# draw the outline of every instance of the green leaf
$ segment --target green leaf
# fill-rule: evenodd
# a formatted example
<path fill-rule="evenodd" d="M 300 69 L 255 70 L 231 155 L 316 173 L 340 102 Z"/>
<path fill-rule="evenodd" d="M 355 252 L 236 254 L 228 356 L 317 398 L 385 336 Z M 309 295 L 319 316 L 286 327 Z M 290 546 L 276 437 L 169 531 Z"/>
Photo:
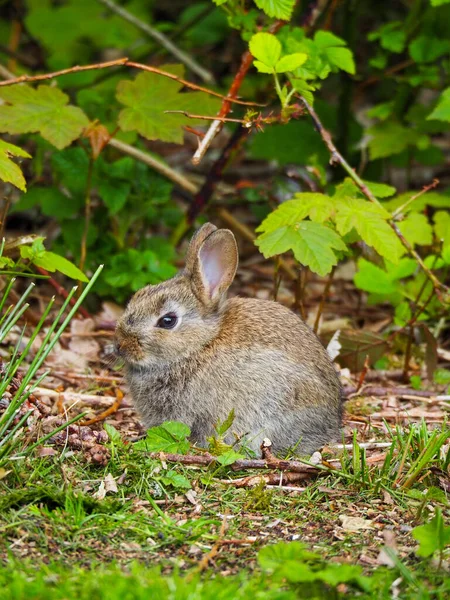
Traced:
<path fill-rule="evenodd" d="M 46 251 L 38 258 L 33 260 L 33 264 L 51 272 L 58 271 L 71 278 L 78 281 L 87 282 L 88 279 L 81 270 L 67 259 L 52 252 Z"/>
<path fill-rule="evenodd" d="M 187 438 L 190 434 L 190 428 L 186 425 L 180 422 L 168 421 L 159 426 L 154 427 L 148 430 L 146 439 L 134 445 L 139 449 L 143 449 L 152 452 L 157 452 L 178 453 L 185 454 L 189 451 L 190 445 Z"/>
<path fill-rule="evenodd" d="M 355 64 L 351 50 L 345 47 L 345 41 L 328 31 L 318 30 L 313 38 L 316 45 L 323 51 L 327 59 L 332 66 L 345 71 L 351 74 L 355 74 Z"/>
<path fill-rule="evenodd" d="M 0 98 L 4 100 L 6 104 L 0 106 L 0 130 L 12 134 L 37 132 L 58 149 L 62 149 L 79 137 L 83 129 L 87 126 L 89 121 L 81 109 L 75 106 L 67 105 L 69 100 L 68 96 L 56 87 L 41 85 L 36 89 L 23 85 L 0 89 Z"/>
<path fill-rule="evenodd" d="M 402 327 L 408 323 L 412 316 L 411 308 L 408 302 L 404 301 L 396 306 L 395 310 L 394 323 L 398 326 Z"/>
<path fill-rule="evenodd" d="M 108 436 L 111 441 L 112 442 L 116 444 L 122 444 L 122 438 L 120 432 L 113 426 L 107 423 L 104 423 L 103 426 L 104 429 L 108 435 Z"/>
<path fill-rule="evenodd" d="M 285 225 L 294 225 L 299 223 L 309 216 L 311 220 L 321 223 L 327 221 L 334 209 L 333 201 L 329 196 L 319 193 L 311 193 L 308 192 L 295 194 L 294 199 L 284 202 L 265 219 L 257 229 L 258 232 L 266 232 L 273 231 Z"/>
<path fill-rule="evenodd" d="M 278 19 L 289 20 L 291 17 L 293 9 L 295 5 L 296 0 L 254 0 L 257 7 L 264 11 L 268 16 L 278 18 Z"/>
<path fill-rule="evenodd" d="M 131 191 L 131 184 L 124 181 L 120 181 L 113 179 L 102 179 L 98 185 L 98 192 L 103 201 L 108 208 L 111 215 L 117 214 L 124 206 Z"/>
<path fill-rule="evenodd" d="M 191 484 L 189 480 L 184 475 L 180 474 L 173 470 L 169 470 L 171 471 L 166 472 L 162 478 L 162 482 L 166 485 L 171 485 L 175 488 L 184 489 L 191 489 Z"/>
<path fill-rule="evenodd" d="M 275 69 L 277 73 L 283 73 L 293 71 L 303 64 L 307 59 L 307 55 L 303 53 L 295 53 L 293 54 L 285 55 L 276 63 Z"/>
<path fill-rule="evenodd" d="M 442 242 L 444 247 L 450 245 L 450 213 L 443 211 L 437 211 L 433 218 L 435 223 L 434 228 L 437 238 Z"/>
<path fill-rule="evenodd" d="M 191 119 L 179 114 L 166 114 L 165 111 L 174 110 L 179 110 L 206 116 L 215 116 L 220 108 L 220 100 L 199 92 L 179 93 L 182 87 L 181 83 L 153 73 L 142 72 L 132 81 L 120 81 L 117 87 L 117 99 L 126 106 L 119 114 L 119 125 L 123 131 L 135 130 L 143 136 L 151 140 L 159 140 L 181 144 L 183 140 L 183 133 L 182 126 L 196 124 L 204 125 L 205 121 L 197 119 Z M 174 74 L 182 78 L 184 74 L 184 67 L 180 65 L 163 65 L 161 69 Z"/>
<path fill-rule="evenodd" d="M 16 146 L 10 143 L 0 140 L 0 179 L 7 183 L 11 183 L 22 191 L 26 191 L 26 182 L 21 170 L 20 167 L 11 160 L 11 156 L 27 158 L 32 158 L 27 152 Z"/>
<path fill-rule="evenodd" d="M 234 450 L 230 449 L 216 457 L 216 461 L 223 466 L 227 466 L 232 464 L 243 457 L 243 455 L 238 453 Z"/>
<path fill-rule="evenodd" d="M 428 115 L 427 119 L 429 120 L 434 119 L 443 121 L 450 122 L 450 87 L 444 90 L 440 96 L 437 104 L 433 111 Z"/>
<path fill-rule="evenodd" d="M 420 213 L 414 212 L 410 212 L 406 218 L 398 224 L 399 229 L 406 239 L 413 245 L 419 244 L 420 245 L 432 245 L 432 228 L 426 216 Z"/>
<path fill-rule="evenodd" d="M 346 250 L 346 246 L 342 240 L 332 229 L 321 224 L 309 221 L 304 221 L 294 225 L 281 227 L 263 234 L 255 242 L 263 254 L 267 258 L 292 250 L 297 261 L 303 265 L 307 266 L 314 272 L 322 276 L 328 274 L 337 262 L 337 257 L 333 250 Z"/>
<path fill-rule="evenodd" d="M 219 436 L 223 436 L 230 428 L 234 422 L 235 414 L 234 408 L 233 408 L 228 415 L 226 419 L 222 422 L 218 422 L 215 426 L 215 428 Z"/>
<path fill-rule="evenodd" d="M 416 527 L 412 530 L 412 535 L 419 543 L 419 548 L 416 555 L 423 557 L 429 557 L 437 551 L 443 551 L 450 543 L 450 526 L 445 526 L 440 508 L 436 508 L 436 513 L 433 519 L 428 523 L 424 525 Z"/>
<path fill-rule="evenodd" d="M 398 292 L 399 288 L 397 284 L 391 280 L 387 272 L 382 269 L 378 266 L 370 262 L 363 258 L 360 258 L 357 264 L 358 270 L 354 277 L 354 282 L 357 287 L 362 290 L 371 293 L 389 295 Z"/>
<path fill-rule="evenodd" d="M 279 60 L 281 55 L 281 44 L 275 35 L 269 33 L 262 32 L 254 34 L 249 43 L 249 50 L 256 60 L 254 64 L 259 71 L 265 73 L 271 73 L 275 72 L 275 67 Z"/>
<path fill-rule="evenodd" d="M 437 7 L 445 4 L 450 3 L 450 0 L 431 0 L 431 4 L 432 6 Z"/>
<path fill-rule="evenodd" d="M 406 43 L 406 33 L 402 28 L 404 24 L 400 21 L 393 21 L 378 29 L 378 30 L 371 33 L 367 36 L 369 41 L 380 40 L 380 45 L 385 49 L 395 53 L 399 53 L 403 51 Z"/>
<path fill-rule="evenodd" d="M 441 39 L 434 36 L 421 35 L 412 41 L 409 46 L 409 52 L 411 57 L 415 62 L 420 63 L 433 62 L 442 56 L 448 53 L 450 49 L 450 44 L 448 40 Z"/>
<path fill-rule="evenodd" d="M 336 204 L 336 228 L 341 235 L 347 234 L 354 228 L 365 242 L 372 247 L 382 256 L 397 264 L 405 250 L 394 232 L 385 220 L 390 216 L 382 207 L 370 202 L 355 198 L 341 198 Z"/>
<path fill-rule="evenodd" d="M 71 217 L 79 211 L 79 204 L 65 195 L 55 187 L 34 186 L 20 198 L 19 202 L 14 205 L 13 212 L 18 212 L 27 210 L 35 206 L 39 206 L 42 214 L 60 219 Z"/>
<path fill-rule="evenodd" d="M 387 157 L 403 152 L 410 144 L 415 144 L 418 138 L 418 134 L 410 128 L 393 121 L 382 122 L 368 129 L 367 134 L 371 137 L 368 144 L 371 160 Z"/>
<path fill-rule="evenodd" d="M 386 198 L 392 196 L 396 193 L 396 188 L 386 184 L 375 182 L 365 181 L 364 182 L 372 193 L 379 199 Z"/>

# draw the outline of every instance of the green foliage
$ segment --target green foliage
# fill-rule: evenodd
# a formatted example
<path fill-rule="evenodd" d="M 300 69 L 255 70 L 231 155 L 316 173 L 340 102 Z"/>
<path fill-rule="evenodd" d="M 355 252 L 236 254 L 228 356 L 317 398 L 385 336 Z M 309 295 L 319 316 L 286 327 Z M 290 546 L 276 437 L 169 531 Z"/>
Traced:
<path fill-rule="evenodd" d="M 273 35 L 269 33 L 261 33 L 254 34 L 249 44 L 250 51 L 256 59 L 254 63 L 260 73 L 284 73 L 288 71 L 293 71 L 304 63 L 308 56 L 303 53 L 298 53 L 281 56 L 282 52 L 282 46 L 278 39 Z"/>
<path fill-rule="evenodd" d="M 446 88 L 442 93 L 439 99 L 437 104 L 432 112 L 428 115 L 427 119 L 433 119 L 450 122 L 450 88 Z"/>
<path fill-rule="evenodd" d="M 419 548 L 416 555 L 423 557 L 428 557 L 432 555 L 436 552 L 442 553 L 450 544 L 450 526 L 445 525 L 442 513 L 440 509 L 436 507 L 436 513 L 433 519 L 428 523 L 414 528 L 412 532 L 413 537 L 419 542 Z"/>
<path fill-rule="evenodd" d="M 127 107 L 120 112 L 118 122 L 123 131 L 137 131 L 146 138 L 152 140 L 158 139 L 163 141 L 181 144 L 183 140 L 182 125 L 203 123 L 198 120 L 193 120 L 179 114 L 169 114 L 165 111 L 175 110 L 204 115 L 215 115 L 220 107 L 220 100 L 199 92 L 179 93 L 182 87 L 181 83 L 153 73 L 142 72 L 132 81 L 121 81 L 117 87 L 117 100 Z M 181 65 L 163 65 L 161 69 L 183 78 L 185 68 Z"/>
<path fill-rule="evenodd" d="M 278 255 L 291 250 L 299 263 L 307 266 L 313 271 L 323 276 L 330 272 L 333 266 L 337 264 L 337 256 L 334 251 L 338 250 L 342 251 L 346 250 L 346 245 L 332 229 L 324 225 L 310 221 L 303 221 L 294 225 L 285 225 L 274 230 L 269 229 L 262 234 L 255 243 L 266 258 Z"/>
<path fill-rule="evenodd" d="M 292 12 L 295 5 L 295 0 L 254 0 L 255 4 L 266 13 L 269 17 L 275 17 L 279 19 L 288 20 L 291 18 Z"/>
<path fill-rule="evenodd" d="M 168 421 L 159 426 L 151 428 L 147 431 L 146 439 L 136 443 L 135 447 L 140 450 L 144 450 L 148 452 L 161 452 L 185 454 L 189 451 L 190 444 L 187 438 L 190 434 L 190 428 L 186 425 L 182 423 Z"/>
<path fill-rule="evenodd" d="M 89 281 L 82 271 L 65 258 L 54 253 L 46 250 L 43 244 L 44 238 L 37 237 L 33 242 L 31 246 L 24 245 L 20 247 L 21 258 L 28 260 L 33 264 L 50 272 L 58 271 L 71 278 L 83 282 Z"/>
<path fill-rule="evenodd" d="M 267 546 L 259 552 L 258 560 L 262 568 L 270 572 L 276 580 L 287 580 L 290 584 L 302 584 L 302 593 L 307 597 L 323 597 L 322 594 L 326 594 L 327 587 L 335 588 L 340 584 L 349 584 L 366 591 L 371 590 L 371 580 L 363 575 L 361 567 L 354 565 L 325 564 L 320 559 L 319 554 L 311 553 L 301 542 L 283 543 Z"/>
<path fill-rule="evenodd" d="M 37 89 L 26 86 L 13 86 L 0 90 L 0 97 L 6 104 L 0 107 L 0 131 L 14 134 L 38 132 L 48 141 L 60 150 L 67 146 L 74 140 L 79 137 L 82 131 L 88 125 L 88 119 L 80 108 L 68 104 L 69 97 L 57 88 L 44 85 L 40 85 Z"/>
<path fill-rule="evenodd" d="M 10 157 L 14 157 L 31 158 L 31 157 L 27 152 L 16 146 L 0 139 L 0 179 L 8 183 L 11 183 L 24 192 L 26 189 L 26 182 L 20 168 Z"/>

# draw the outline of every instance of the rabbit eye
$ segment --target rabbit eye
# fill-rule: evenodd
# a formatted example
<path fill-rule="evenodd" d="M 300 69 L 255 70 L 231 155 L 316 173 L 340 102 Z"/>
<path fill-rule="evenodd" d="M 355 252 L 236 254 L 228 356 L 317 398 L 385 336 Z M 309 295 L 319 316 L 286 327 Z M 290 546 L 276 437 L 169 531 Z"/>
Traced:
<path fill-rule="evenodd" d="M 160 318 L 157 323 L 156 326 L 159 328 L 168 329 L 172 329 L 176 325 L 178 321 L 178 317 L 173 313 L 168 313 Z"/>

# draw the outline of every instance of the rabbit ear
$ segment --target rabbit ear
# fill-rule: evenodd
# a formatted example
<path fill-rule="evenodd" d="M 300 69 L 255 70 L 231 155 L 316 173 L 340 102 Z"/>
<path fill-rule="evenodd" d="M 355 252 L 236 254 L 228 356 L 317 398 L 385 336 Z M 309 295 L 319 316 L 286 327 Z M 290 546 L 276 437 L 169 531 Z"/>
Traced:
<path fill-rule="evenodd" d="M 238 261 L 238 251 L 235 238 L 231 231 L 223 229 L 212 232 L 204 241 L 199 248 L 192 272 L 192 283 L 195 292 L 198 297 L 207 304 L 219 300 L 222 294 L 224 294 L 231 284 L 234 278 L 237 269 Z"/>
<path fill-rule="evenodd" d="M 195 234 L 191 239 L 189 247 L 187 251 L 185 262 L 185 270 L 190 274 L 192 274 L 194 267 L 194 265 L 197 259 L 198 253 L 202 244 L 209 235 L 213 232 L 217 230 L 217 227 L 211 223 L 205 223 Z"/>

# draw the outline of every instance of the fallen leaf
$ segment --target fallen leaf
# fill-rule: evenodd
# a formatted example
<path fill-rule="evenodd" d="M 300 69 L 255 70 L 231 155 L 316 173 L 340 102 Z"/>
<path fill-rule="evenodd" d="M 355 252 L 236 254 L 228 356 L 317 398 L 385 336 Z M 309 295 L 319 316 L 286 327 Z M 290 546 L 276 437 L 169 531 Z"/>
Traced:
<path fill-rule="evenodd" d="M 105 489 L 105 491 L 108 492 L 112 493 L 116 493 L 118 492 L 118 488 L 115 479 L 110 472 L 104 479 Z"/>
<path fill-rule="evenodd" d="M 11 471 L 12 470 L 7 470 L 3 468 L 0 468 L 0 480 L 5 478 Z"/>
<path fill-rule="evenodd" d="M 347 531 L 354 531 L 354 532 L 362 530 L 371 529 L 372 527 L 372 521 L 365 519 L 361 517 L 353 517 L 346 515 L 340 515 L 339 518 L 342 528 Z"/>

